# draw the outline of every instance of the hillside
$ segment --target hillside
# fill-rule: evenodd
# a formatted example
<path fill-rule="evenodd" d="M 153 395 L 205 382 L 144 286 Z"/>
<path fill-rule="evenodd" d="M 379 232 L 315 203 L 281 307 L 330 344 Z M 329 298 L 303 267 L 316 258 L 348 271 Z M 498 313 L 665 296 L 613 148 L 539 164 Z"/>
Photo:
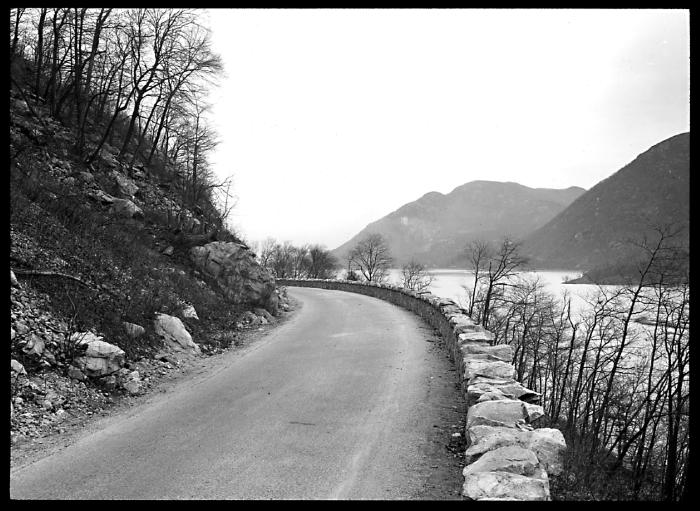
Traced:
<path fill-rule="evenodd" d="M 462 264 L 464 247 L 470 240 L 483 239 L 496 241 L 506 235 L 516 238 L 520 238 L 546 223 L 585 191 L 578 187 L 562 189 L 530 188 L 513 182 L 472 181 L 456 188 L 447 195 L 432 191 L 413 202 L 406 204 L 388 215 L 370 224 L 348 241 L 334 250 L 334 254 L 342 261 L 349 250 L 368 233 L 381 233 L 386 239 L 398 265 L 414 258 L 430 267 L 452 266 Z"/>
<path fill-rule="evenodd" d="M 35 71 L 26 60 L 14 59 L 13 84 L 9 97 L 11 326 L 11 445 L 18 448 L 46 435 L 64 431 L 68 422 L 81 424 L 88 416 L 102 412 L 109 404 L 144 393 L 160 379 L 176 373 L 202 355 L 215 354 L 240 345 L 246 331 L 274 321 L 286 306 L 274 285 L 274 278 L 256 262 L 256 257 L 234 233 L 229 231 L 214 196 L 215 184 L 203 171 L 195 181 L 181 158 L 168 158 L 163 151 L 147 154 L 154 138 L 136 127 L 128 139 L 128 118 L 123 115 L 110 125 L 108 118 L 85 117 L 83 138 L 77 143 L 75 115 L 54 115 L 50 99 L 31 92 Z M 71 105 L 68 95 L 64 104 Z"/>
<path fill-rule="evenodd" d="M 583 271 L 622 264 L 631 254 L 632 248 L 626 240 L 639 239 L 645 234 L 650 234 L 650 226 L 669 224 L 683 226 L 683 244 L 688 245 L 689 199 L 689 133 L 683 133 L 660 142 L 641 154 L 630 163 L 577 198 L 571 205 L 525 239 L 523 248 L 534 266 L 542 268 L 577 269 Z"/>

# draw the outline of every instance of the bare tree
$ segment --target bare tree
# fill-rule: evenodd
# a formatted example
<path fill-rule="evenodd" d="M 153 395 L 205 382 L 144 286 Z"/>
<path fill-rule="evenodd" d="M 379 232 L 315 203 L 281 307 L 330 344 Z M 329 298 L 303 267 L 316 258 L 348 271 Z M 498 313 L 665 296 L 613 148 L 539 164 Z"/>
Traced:
<path fill-rule="evenodd" d="M 349 263 L 359 270 L 366 281 L 375 282 L 382 282 L 388 275 L 388 271 L 393 261 L 386 241 L 381 234 L 370 234 L 360 241 L 356 245 L 349 254 Z"/>
<path fill-rule="evenodd" d="M 505 237 L 497 249 L 492 249 L 489 243 L 482 241 L 471 242 L 468 249 L 472 262 L 474 274 L 474 283 L 472 288 L 465 287 L 470 293 L 468 310 L 470 314 L 486 328 L 489 324 L 491 307 L 494 299 L 504 294 L 503 288 L 509 285 L 509 279 L 517 274 L 523 267 L 526 261 L 518 252 L 520 244 Z"/>
<path fill-rule="evenodd" d="M 467 249 L 468 256 L 474 273 L 473 284 L 471 287 L 465 286 L 465 288 L 468 292 L 468 315 L 473 316 L 475 306 L 477 302 L 477 295 L 480 281 L 482 278 L 483 267 L 488 259 L 492 256 L 492 250 L 488 242 L 484 240 L 474 240 L 468 244 Z"/>
<path fill-rule="evenodd" d="M 415 291 L 423 291 L 429 288 L 433 281 L 433 276 L 426 271 L 425 265 L 414 260 L 412 260 L 402 266 L 402 287 Z"/>

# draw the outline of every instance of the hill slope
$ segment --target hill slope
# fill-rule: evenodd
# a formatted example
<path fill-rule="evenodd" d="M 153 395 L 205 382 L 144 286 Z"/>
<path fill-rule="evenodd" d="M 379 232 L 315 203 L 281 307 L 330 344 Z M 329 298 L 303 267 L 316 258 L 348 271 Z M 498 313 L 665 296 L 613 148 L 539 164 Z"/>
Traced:
<path fill-rule="evenodd" d="M 686 225 L 685 240 L 689 218 L 689 133 L 682 133 L 656 144 L 611 176 L 605 179 L 575 200 L 571 205 L 525 239 L 523 248 L 534 266 L 586 270 L 619 262 L 629 256 L 631 248 L 626 240 L 640 238 L 651 226 L 672 223 Z"/>
<path fill-rule="evenodd" d="M 530 188 L 513 182 L 473 181 L 456 188 L 447 195 L 432 191 L 413 202 L 406 204 L 388 215 L 370 224 L 351 239 L 332 252 L 343 262 L 348 251 L 368 233 L 380 233 L 386 238 L 397 265 L 401 264 L 413 258 L 431 267 L 456 265 L 462 262 L 464 246 L 468 241 L 479 238 L 496 241 L 506 234 L 518 239 L 543 225 L 561 211 L 586 190 L 578 187 L 563 189 Z"/>

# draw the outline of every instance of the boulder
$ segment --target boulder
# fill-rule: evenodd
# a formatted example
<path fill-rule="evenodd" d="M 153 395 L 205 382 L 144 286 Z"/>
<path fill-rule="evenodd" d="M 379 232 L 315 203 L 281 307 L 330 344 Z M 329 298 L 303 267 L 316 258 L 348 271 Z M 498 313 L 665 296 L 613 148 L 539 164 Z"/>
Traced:
<path fill-rule="evenodd" d="M 260 266 L 252 252 L 244 245 L 232 242 L 213 242 L 200 246 L 190 248 L 190 257 L 196 268 L 216 284 L 230 301 L 237 303 L 246 303 L 263 308 L 274 315 L 278 308 L 278 297 L 275 291 L 275 279 L 269 271 Z"/>
<path fill-rule="evenodd" d="M 143 211 L 136 205 L 131 201 L 127 199 L 117 199 L 115 198 L 109 211 L 119 217 L 128 218 L 143 218 L 144 216 Z"/>
<path fill-rule="evenodd" d="M 531 449 L 537 456 L 541 465 L 550 475 L 559 476 L 563 471 L 564 455 L 566 448 L 566 442 L 560 430 L 552 428 L 538 428 L 529 433 L 527 448 Z"/>
<path fill-rule="evenodd" d="M 26 343 L 22 349 L 25 354 L 29 356 L 35 356 L 40 357 L 44 351 L 45 347 L 45 340 L 35 333 L 31 333 Z"/>
<path fill-rule="evenodd" d="M 514 378 L 516 374 L 514 366 L 510 363 L 498 360 L 481 360 L 469 358 L 466 356 L 464 362 L 465 369 L 464 378 L 467 382 L 473 377 L 478 375 L 481 376 L 497 378 Z"/>
<path fill-rule="evenodd" d="M 529 477 L 508 472 L 492 471 L 494 472 L 476 472 L 467 476 L 463 485 L 463 495 L 470 500 L 519 500 L 546 501 L 550 500 L 549 484 L 547 479 Z"/>
<path fill-rule="evenodd" d="M 469 445 L 465 452 L 465 462 L 469 465 L 486 453 L 507 446 L 517 445 L 530 450 L 535 454 L 541 467 L 551 475 L 560 475 L 563 470 L 563 458 L 566 447 L 565 439 L 559 430 L 550 428 L 541 428 L 530 431 L 525 431 L 513 428 L 479 425 L 470 427 L 467 431 L 467 438 Z"/>
<path fill-rule="evenodd" d="M 467 429 L 477 425 L 502 426 L 516 428 L 518 424 L 523 422 L 528 423 L 543 415 L 543 410 L 541 406 L 529 404 L 519 400 L 503 399 L 505 400 L 494 400 L 477 403 L 470 407 L 467 414 Z"/>
<path fill-rule="evenodd" d="M 14 287 L 20 287 L 19 283 L 17 280 L 15 275 L 13 271 L 11 269 L 11 286 Z"/>
<path fill-rule="evenodd" d="M 84 347 L 84 353 L 75 359 L 75 363 L 80 370 L 88 376 L 93 377 L 101 377 L 117 371 L 124 365 L 125 359 L 125 352 L 120 348 L 104 341 L 102 337 L 96 335 L 91 332 L 73 333 L 69 340 L 76 343 L 77 347 Z"/>
<path fill-rule="evenodd" d="M 19 375 L 23 375 L 22 374 L 26 375 L 27 373 L 23 365 L 18 361 L 14 359 L 11 359 L 11 371 Z"/>
<path fill-rule="evenodd" d="M 168 256 L 172 256 L 174 252 L 174 247 L 171 245 L 167 247 L 162 251 L 162 254 Z"/>
<path fill-rule="evenodd" d="M 199 318 L 195 309 L 191 304 L 185 304 L 182 308 L 180 312 L 180 315 L 184 318 L 199 320 Z"/>
<path fill-rule="evenodd" d="M 513 351 L 511 346 L 506 344 L 492 345 L 486 345 L 482 343 L 467 342 L 460 345 L 460 351 L 465 355 L 469 355 L 473 358 L 481 358 L 478 356 L 482 355 L 484 359 L 488 359 L 501 360 L 509 363 L 513 357 Z"/>
<path fill-rule="evenodd" d="M 546 473 L 540 468 L 537 456 L 530 450 L 516 444 L 517 445 L 506 445 L 492 450 L 485 453 L 476 461 L 466 466 L 463 470 L 463 474 L 465 477 L 478 472 L 508 472 L 532 477 L 547 478 Z"/>
<path fill-rule="evenodd" d="M 485 399 L 482 399 L 484 395 L 490 395 L 494 393 L 504 396 L 498 399 L 517 399 L 526 402 L 534 403 L 539 401 L 540 394 L 525 387 L 517 381 L 500 379 L 478 377 L 473 380 L 478 380 L 478 383 L 470 383 L 467 387 L 467 397 L 469 403 L 474 403 Z"/>
<path fill-rule="evenodd" d="M 170 348 L 176 351 L 184 351 L 196 353 L 200 353 L 201 351 L 198 345 L 194 343 L 191 336 L 180 319 L 166 314 L 157 313 L 154 321 L 155 333 L 163 338 L 166 345 Z"/>

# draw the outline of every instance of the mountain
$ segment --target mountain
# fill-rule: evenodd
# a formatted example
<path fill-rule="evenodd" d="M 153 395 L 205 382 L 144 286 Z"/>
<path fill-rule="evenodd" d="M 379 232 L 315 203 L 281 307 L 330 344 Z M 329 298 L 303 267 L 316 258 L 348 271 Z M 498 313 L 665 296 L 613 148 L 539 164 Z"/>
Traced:
<path fill-rule="evenodd" d="M 356 235 L 333 251 L 341 261 L 345 260 L 348 252 L 369 233 L 381 233 L 388 243 L 396 265 L 400 265 L 412 258 L 430 267 L 452 266 L 464 263 L 464 248 L 467 242 L 478 238 L 496 241 L 506 235 L 519 238 L 542 226 L 565 208 L 586 190 L 578 187 L 563 189 L 532 188 L 511 182 L 497 182 L 480 180 L 467 183 L 456 188 L 448 194 L 429 192 L 417 200 L 404 205 L 388 215 L 368 225 Z"/>
<path fill-rule="evenodd" d="M 637 239 L 650 232 L 649 226 L 667 224 L 684 225 L 683 241 L 687 247 L 689 214 L 689 133 L 682 133 L 661 142 L 648 149 L 627 165 L 599 183 L 575 200 L 564 210 L 524 240 L 523 251 L 528 255 L 533 266 L 542 268 L 579 269 L 583 271 L 618 265 L 630 257 L 632 249 L 626 240 Z"/>

